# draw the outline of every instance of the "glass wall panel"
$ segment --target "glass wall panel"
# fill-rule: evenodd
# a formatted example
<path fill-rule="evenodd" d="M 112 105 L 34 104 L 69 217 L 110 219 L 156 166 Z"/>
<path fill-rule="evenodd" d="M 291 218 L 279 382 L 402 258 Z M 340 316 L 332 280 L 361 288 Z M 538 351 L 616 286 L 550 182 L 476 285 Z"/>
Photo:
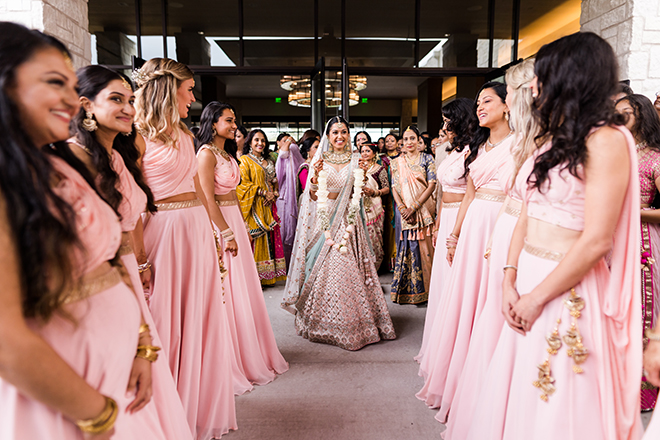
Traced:
<path fill-rule="evenodd" d="M 420 48 L 420 67 L 488 67 L 488 52 L 489 48 L 488 31 L 488 0 L 478 0 L 447 2 L 442 2 L 435 0 L 421 0 L 420 37 L 422 44 Z"/>
<path fill-rule="evenodd" d="M 406 67 L 414 67 L 415 17 L 415 0 L 399 0 L 395 1 L 371 0 L 362 0 L 358 3 L 346 1 L 346 54 L 349 66 Z"/>
<path fill-rule="evenodd" d="M 580 31 L 581 0 L 569 0 L 561 2 L 546 0 L 521 0 L 519 48 L 518 53 L 520 58 L 527 58 L 534 55 L 542 46 L 559 38 Z"/>
<path fill-rule="evenodd" d="M 307 0 L 288 0 L 284 2 L 278 2 L 270 0 L 244 0 L 244 18 L 245 66 L 311 66 L 315 65 L 314 54 L 314 2 Z"/>
<path fill-rule="evenodd" d="M 92 35 L 92 63 L 110 65 L 131 65 L 131 55 L 137 55 L 135 21 L 135 4 L 133 0 L 127 0 L 119 3 L 96 0 L 90 1 L 88 10 L 89 18 L 89 30 Z"/>
<path fill-rule="evenodd" d="M 492 67 L 500 67 L 513 61 L 512 57 L 513 45 L 512 33 L 513 11 L 513 0 L 495 0 L 493 55 Z"/>

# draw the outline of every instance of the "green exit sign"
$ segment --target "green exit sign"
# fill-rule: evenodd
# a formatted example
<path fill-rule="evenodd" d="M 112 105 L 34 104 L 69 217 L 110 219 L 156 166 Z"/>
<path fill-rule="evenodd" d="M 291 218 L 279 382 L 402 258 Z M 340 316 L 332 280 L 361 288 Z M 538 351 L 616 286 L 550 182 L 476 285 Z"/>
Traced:
<path fill-rule="evenodd" d="M 364 97 L 362 98 L 361 99 L 361 103 L 365 104 L 368 103 L 368 98 Z"/>
<path fill-rule="evenodd" d="M 282 98 L 280 97 L 276 97 L 275 100 L 276 103 L 280 103 L 282 102 Z"/>

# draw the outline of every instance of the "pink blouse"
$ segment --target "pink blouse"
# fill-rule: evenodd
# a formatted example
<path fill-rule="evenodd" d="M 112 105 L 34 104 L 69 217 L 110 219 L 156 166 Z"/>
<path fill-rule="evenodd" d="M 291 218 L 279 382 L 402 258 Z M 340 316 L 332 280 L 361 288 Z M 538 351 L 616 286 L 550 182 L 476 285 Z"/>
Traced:
<path fill-rule="evenodd" d="M 443 193 L 465 194 L 467 185 L 465 176 L 463 178 L 464 170 L 464 162 L 466 151 L 466 149 L 460 152 L 454 150 L 440 163 L 437 169 L 437 178 L 440 182 Z"/>
<path fill-rule="evenodd" d="M 572 175 L 567 169 L 557 166 L 548 171 L 548 178 L 542 185 L 540 189 L 529 190 L 527 194 L 527 212 L 529 217 L 547 222 L 551 224 L 573 230 L 580 231 L 584 230 L 585 186 L 583 165 L 577 167 L 579 178 Z M 539 154 L 545 152 L 552 146 L 550 141 L 537 152 Z M 534 169 L 532 164 L 530 172 Z"/>
<path fill-rule="evenodd" d="M 81 276 L 95 269 L 103 263 L 113 259 L 121 243 L 121 225 L 114 211 L 88 184 L 81 175 L 60 158 L 50 156 L 54 171 L 60 179 L 53 189 L 54 193 L 71 206 L 75 214 L 76 227 L 79 240 L 82 244 L 82 248 L 76 247 L 72 248 L 74 266 L 78 272 L 75 276 Z"/>
<path fill-rule="evenodd" d="M 120 153 L 113 149 L 112 156 L 112 167 L 119 176 L 119 180 L 117 188 L 123 197 L 118 209 L 121 219 L 121 223 L 122 231 L 127 232 L 134 230 L 141 214 L 145 211 L 147 200 L 147 196 L 138 185 L 130 172 L 127 168 Z"/>
<path fill-rule="evenodd" d="M 197 173 L 198 165 L 191 135 L 184 133 L 180 128 L 179 133 L 179 139 L 174 147 L 165 145 L 159 141 L 146 140 L 146 150 L 142 160 L 143 171 L 146 182 L 152 191 L 156 201 L 184 193 L 195 192 L 194 177 Z"/>
<path fill-rule="evenodd" d="M 235 159 L 231 158 L 228 160 L 212 148 L 207 145 L 203 145 L 200 149 L 198 153 L 205 149 L 210 151 L 216 156 L 216 164 L 214 172 L 214 191 L 216 195 L 223 195 L 235 190 L 240 181 L 240 169 Z"/>
<path fill-rule="evenodd" d="M 656 180 L 660 175 L 660 152 L 654 150 L 650 150 L 639 159 L 640 200 L 641 204 L 650 205 L 653 201 L 657 190 L 656 187 Z"/>
<path fill-rule="evenodd" d="M 499 191 L 502 191 L 502 185 L 499 179 L 499 169 L 510 160 L 511 154 L 510 150 L 515 137 L 511 136 L 489 151 L 485 151 L 485 145 L 481 147 L 478 157 L 470 164 L 470 175 L 477 190 L 481 188 Z"/>

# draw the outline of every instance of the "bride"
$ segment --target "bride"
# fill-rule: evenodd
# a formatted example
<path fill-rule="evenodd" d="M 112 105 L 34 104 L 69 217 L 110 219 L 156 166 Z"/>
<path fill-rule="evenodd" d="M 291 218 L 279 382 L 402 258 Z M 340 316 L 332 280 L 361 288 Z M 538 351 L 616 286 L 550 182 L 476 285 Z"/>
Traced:
<path fill-rule="evenodd" d="M 375 258 L 366 231 L 364 210 L 361 200 L 366 164 L 361 164 L 359 153 L 351 154 L 349 124 L 338 115 L 330 120 L 310 168 L 310 179 L 303 194 L 290 268 L 285 290 L 282 307 L 296 315 L 295 324 L 298 334 L 312 341 L 332 344 L 348 350 L 356 350 L 382 339 L 394 339 L 396 336 L 374 263 Z"/>

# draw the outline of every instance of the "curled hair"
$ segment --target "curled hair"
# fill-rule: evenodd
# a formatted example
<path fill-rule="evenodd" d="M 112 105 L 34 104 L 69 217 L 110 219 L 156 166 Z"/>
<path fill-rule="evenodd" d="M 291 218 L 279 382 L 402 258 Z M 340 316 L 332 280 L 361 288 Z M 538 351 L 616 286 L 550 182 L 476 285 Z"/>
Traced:
<path fill-rule="evenodd" d="M 135 124 L 139 132 L 146 138 L 153 141 L 158 141 L 170 146 L 174 146 L 178 140 L 178 130 L 172 130 L 178 127 L 186 134 L 192 135 L 186 126 L 181 120 L 178 108 L 177 91 L 183 82 L 193 78 L 193 73 L 186 65 L 167 58 L 153 58 L 146 62 L 139 70 L 139 75 L 136 75 L 136 81 L 139 88 L 136 92 L 136 115 Z"/>
<path fill-rule="evenodd" d="M 465 146 L 469 144 L 472 138 L 477 122 L 476 114 L 473 110 L 474 104 L 474 100 L 467 98 L 458 98 L 442 107 L 442 111 L 443 117 L 449 120 L 445 127 L 446 131 L 451 131 L 454 135 L 451 145 L 446 151 L 454 150 L 461 152 Z"/>
<path fill-rule="evenodd" d="M 469 154 L 466 158 L 464 164 L 464 178 L 469 174 L 469 166 L 478 156 L 479 149 L 488 139 L 490 135 L 490 129 L 486 127 L 481 127 L 477 122 L 475 125 L 475 129 L 471 140 L 469 144 Z M 505 84 L 498 82 L 488 82 L 484 84 L 476 95 L 477 99 L 475 100 L 472 113 L 475 117 L 476 122 L 476 111 L 478 107 L 477 102 L 479 96 L 485 89 L 491 89 L 496 93 L 503 103 L 505 103 L 507 93 Z"/>
<path fill-rule="evenodd" d="M 41 50 L 54 49 L 70 60 L 70 56 L 65 46 L 55 38 L 14 23 L 0 22 L 0 133 L 0 203 L 6 216 L 14 245 L 14 250 L 6 249 L 7 252 L 17 252 L 18 274 L 20 280 L 22 312 L 25 317 L 35 317 L 47 321 L 64 302 L 66 289 L 72 286 L 74 266 L 71 260 L 72 248 L 80 247 L 75 224 L 75 214 L 71 206 L 57 195 L 52 189 L 53 168 L 47 154 L 41 150 L 42 145 L 35 145 L 21 118 L 17 103 L 10 97 L 11 91 L 16 85 L 16 70 Z M 77 171 L 85 172 L 84 166 L 78 161 Z"/>
<path fill-rule="evenodd" d="M 539 95 L 534 102 L 533 112 L 540 126 L 538 138 L 539 143 L 552 141 L 551 148 L 536 158 L 533 172 L 528 181 L 535 187 L 540 189 L 542 184 L 547 180 L 549 171 L 555 167 L 560 166 L 579 178 L 577 168 L 587 160 L 586 140 L 592 128 L 607 125 L 623 125 L 625 120 L 624 116 L 615 112 L 611 96 L 616 93 L 618 81 L 618 67 L 614 53 L 610 45 L 602 38 L 591 32 L 579 32 L 559 39 L 542 47 L 537 54 L 535 68 L 539 86 Z"/>
<path fill-rule="evenodd" d="M 249 132 L 245 142 L 243 150 L 243 154 L 249 154 L 251 150 L 251 145 L 252 141 L 256 134 L 261 133 L 263 136 L 265 141 L 265 145 L 264 149 L 262 153 L 262 157 L 269 160 L 270 148 L 269 141 L 264 131 L 260 129 L 254 129 Z"/>
<path fill-rule="evenodd" d="M 348 123 L 343 117 L 339 116 L 335 116 L 328 121 L 327 127 L 324 135 L 328 136 L 332 128 L 335 124 L 340 123 L 344 124 L 346 127 L 348 132 L 350 133 L 350 128 Z"/>
<path fill-rule="evenodd" d="M 201 114 L 199 131 L 196 136 L 199 142 L 200 147 L 204 145 L 208 145 L 212 143 L 214 138 L 214 129 L 213 125 L 219 120 L 225 110 L 231 110 L 235 115 L 235 110 L 231 104 L 215 101 L 211 101 L 204 109 Z M 237 145 L 234 139 L 226 139 L 225 141 L 224 150 L 236 160 Z"/>
<path fill-rule="evenodd" d="M 308 159 L 308 156 L 309 152 L 314 144 L 315 143 L 319 141 L 316 137 L 312 137 L 310 136 L 303 140 L 300 147 L 300 152 L 301 154 L 304 159 Z"/>
<path fill-rule="evenodd" d="M 660 151 L 660 118 L 657 113 L 653 104 L 646 96 L 637 94 L 631 94 L 620 99 L 617 103 L 625 101 L 632 107 L 635 119 L 635 123 L 631 130 L 632 133 L 635 138 L 647 143 L 647 146 L 657 151 Z"/>
<path fill-rule="evenodd" d="M 354 137 L 353 142 L 354 146 L 357 147 L 357 137 L 359 134 L 363 134 L 366 136 L 367 140 L 366 142 L 368 143 L 372 143 L 371 137 L 370 136 L 368 132 L 364 131 L 358 131 Z"/>
<path fill-rule="evenodd" d="M 534 77 L 534 59 L 528 59 L 508 69 L 505 76 L 505 80 L 507 84 L 512 90 L 509 100 L 510 104 L 509 108 L 510 114 L 509 124 L 516 134 L 521 134 L 520 141 L 512 149 L 512 154 L 514 161 L 514 172 L 511 181 L 511 185 L 513 185 L 519 170 L 525 161 L 538 147 L 535 139 L 539 131 L 539 127 L 532 114 L 532 104 L 533 100 L 532 91 L 530 84 Z"/>

